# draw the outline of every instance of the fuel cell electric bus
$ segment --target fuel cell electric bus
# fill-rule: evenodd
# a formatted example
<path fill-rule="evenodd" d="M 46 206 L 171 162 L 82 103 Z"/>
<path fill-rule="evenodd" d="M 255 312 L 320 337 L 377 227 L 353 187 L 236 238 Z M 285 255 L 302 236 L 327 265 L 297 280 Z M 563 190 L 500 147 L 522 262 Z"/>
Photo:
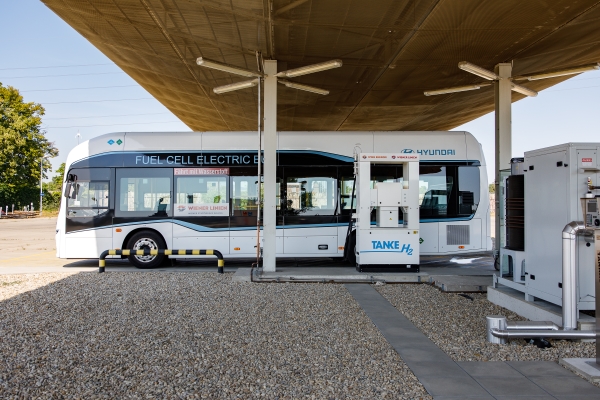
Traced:
<path fill-rule="evenodd" d="M 77 146 L 68 154 L 64 177 L 64 193 L 56 228 L 57 258 L 97 258 L 106 249 L 217 249 L 227 258 L 250 258 L 256 255 L 256 236 L 258 191 L 257 164 L 257 134 L 253 132 L 205 132 L 151 133 L 116 133 L 99 136 Z M 491 250 L 487 172 L 481 144 L 468 132 L 278 132 L 277 139 L 277 227 L 276 245 L 278 257 L 342 257 L 353 206 L 353 155 L 358 152 L 384 152 L 415 153 L 420 155 L 420 251 L 422 255 L 461 254 Z M 372 183 L 402 180 L 402 167 L 381 164 L 372 167 Z M 130 256 L 130 262 L 140 268 L 157 267 L 164 259 L 160 256 Z"/>

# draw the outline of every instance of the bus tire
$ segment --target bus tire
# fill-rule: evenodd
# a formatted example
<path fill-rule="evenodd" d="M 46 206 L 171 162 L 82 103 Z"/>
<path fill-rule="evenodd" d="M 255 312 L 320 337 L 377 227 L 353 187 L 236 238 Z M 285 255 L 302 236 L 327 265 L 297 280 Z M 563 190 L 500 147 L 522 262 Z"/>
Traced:
<path fill-rule="evenodd" d="M 130 239 L 127 244 L 127 248 L 132 250 L 155 249 L 165 249 L 166 245 L 161 235 L 155 232 L 146 230 L 135 233 Z M 140 256 L 130 255 L 128 258 L 131 264 L 140 269 L 149 269 L 159 267 L 165 259 L 165 255 L 147 256 Z"/>
<path fill-rule="evenodd" d="M 354 230 L 350 235 L 348 246 L 347 256 L 349 262 L 352 266 L 356 266 L 356 233 Z"/>

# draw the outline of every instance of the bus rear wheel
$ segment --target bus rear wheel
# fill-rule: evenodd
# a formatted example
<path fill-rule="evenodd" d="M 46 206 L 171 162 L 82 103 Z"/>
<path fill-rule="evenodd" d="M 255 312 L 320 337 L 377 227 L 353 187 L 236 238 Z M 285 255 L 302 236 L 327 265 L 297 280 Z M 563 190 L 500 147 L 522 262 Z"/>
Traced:
<path fill-rule="evenodd" d="M 141 250 L 148 249 L 152 250 L 165 249 L 166 247 L 164 240 L 159 234 L 151 231 L 140 231 L 133 235 L 129 240 L 127 244 L 127 248 L 133 250 Z M 149 269 L 159 267 L 163 262 L 166 256 L 162 255 L 152 255 L 144 256 L 130 255 L 128 258 L 129 262 L 137 268 L 142 269 Z"/>

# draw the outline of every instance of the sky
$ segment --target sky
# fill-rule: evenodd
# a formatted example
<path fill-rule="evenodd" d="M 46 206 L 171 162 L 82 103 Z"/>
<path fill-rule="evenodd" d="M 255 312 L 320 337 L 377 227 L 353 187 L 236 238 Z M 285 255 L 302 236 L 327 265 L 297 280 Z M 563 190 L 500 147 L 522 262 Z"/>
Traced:
<path fill-rule="evenodd" d="M 84 141 L 104 133 L 128 131 L 188 131 L 190 129 L 91 44 L 38 0 L 5 1 L 0 2 L 2 49 L 0 60 L 0 82 L 5 86 L 9 85 L 19 89 L 25 100 L 42 104 L 46 110 L 43 123 L 47 138 L 59 149 L 59 156 L 51 160 L 55 170 L 65 160 L 69 151 L 80 141 Z M 512 104 L 512 157 L 521 157 L 527 151 L 568 142 L 600 142 L 600 71 L 592 71 L 578 76 L 544 91 L 534 98 L 528 98 Z M 490 113 L 455 129 L 471 132 L 482 145 L 487 162 L 489 181 L 494 181 L 494 114 Z"/>

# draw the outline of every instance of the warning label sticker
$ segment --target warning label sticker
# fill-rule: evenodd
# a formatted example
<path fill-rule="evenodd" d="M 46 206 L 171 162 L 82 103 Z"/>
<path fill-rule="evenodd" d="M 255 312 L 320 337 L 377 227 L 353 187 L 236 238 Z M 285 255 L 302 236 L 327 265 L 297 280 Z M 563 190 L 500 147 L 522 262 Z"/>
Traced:
<path fill-rule="evenodd" d="M 589 167 L 593 166 L 593 159 L 591 158 L 582 158 L 581 161 L 581 166 L 585 167 Z"/>

